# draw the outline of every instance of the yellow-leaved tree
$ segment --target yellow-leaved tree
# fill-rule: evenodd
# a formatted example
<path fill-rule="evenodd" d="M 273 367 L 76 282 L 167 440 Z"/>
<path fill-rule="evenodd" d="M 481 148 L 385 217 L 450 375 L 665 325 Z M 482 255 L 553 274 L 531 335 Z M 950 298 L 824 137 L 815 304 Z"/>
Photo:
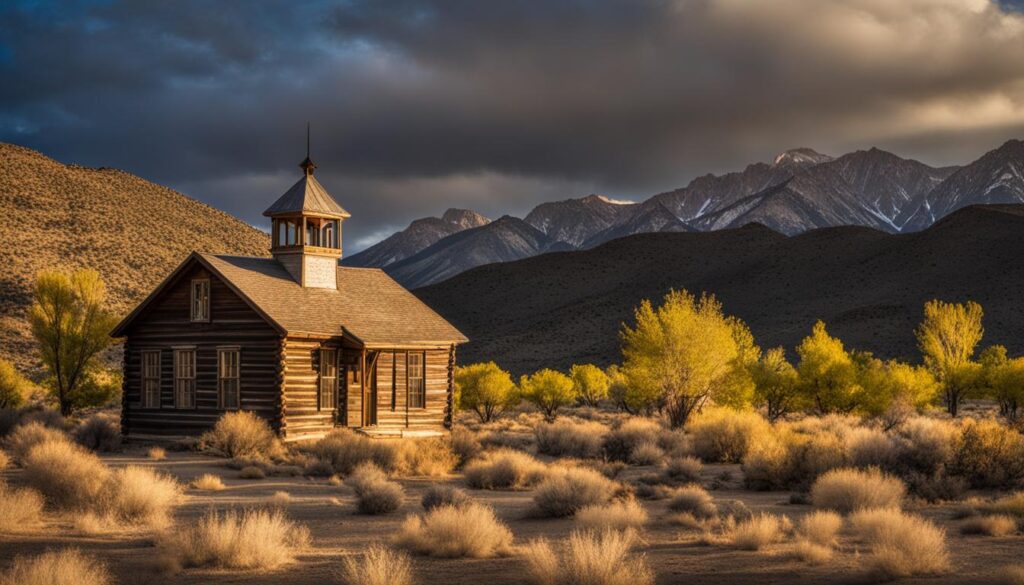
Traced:
<path fill-rule="evenodd" d="M 635 311 L 635 328 L 624 324 L 621 336 L 624 360 L 622 371 L 629 385 L 643 395 L 657 396 L 673 428 L 683 427 L 693 412 L 698 410 L 709 400 L 724 398 L 723 402 L 735 404 L 737 392 L 733 384 L 738 377 L 733 370 L 751 348 L 741 348 L 738 339 L 744 338 L 745 326 L 738 320 L 723 315 L 721 304 L 712 296 L 704 295 L 699 300 L 685 290 L 672 290 L 665 296 L 661 305 L 656 309 L 645 299 Z"/>
<path fill-rule="evenodd" d="M 813 328 L 812 333 L 801 342 L 797 348 L 799 359 L 797 369 L 799 376 L 799 389 L 801 396 L 821 414 L 838 412 L 847 413 L 854 411 L 861 405 L 861 388 L 858 383 L 857 367 L 841 341 L 828 333 L 824 322 L 818 320 Z"/>
<path fill-rule="evenodd" d="M 979 354 L 979 362 L 982 368 L 981 376 L 983 383 L 985 394 L 999 403 L 1000 413 L 1011 421 L 1017 422 L 1020 408 L 1024 403 L 1024 358 L 1008 359 L 1006 347 L 999 345 L 992 345 Z"/>
<path fill-rule="evenodd" d="M 583 404 L 593 407 L 609 397 L 609 390 L 611 381 L 607 373 L 597 366 L 590 364 L 573 365 L 570 370 L 570 376 L 574 385 L 574 392 L 578 400 Z"/>
<path fill-rule="evenodd" d="M 605 369 L 610 381 L 609 390 L 609 398 L 621 409 L 631 414 L 641 414 L 650 415 L 658 406 L 659 401 L 656 389 L 648 387 L 636 387 L 630 384 L 628 379 L 620 366 L 612 365 Z"/>
<path fill-rule="evenodd" d="M 508 372 L 501 369 L 494 361 L 490 362 L 473 364 L 456 368 L 454 377 L 456 388 L 456 401 L 459 408 L 473 410 L 483 422 L 489 422 L 508 409 L 516 405 L 519 400 L 517 389 Z"/>
<path fill-rule="evenodd" d="M 542 369 L 528 376 L 524 375 L 520 380 L 520 389 L 522 398 L 536 405 L 545 415 L 548 420 L 555 420 L 559 408 L 572 404 L 574 397 L 572 379 L 560 372 L 550 369 Z"/>
<path fill-rule="evenodd" d="M 30 397 L 35 387 L 33 383 L 19 373 L 13 364 L 5 360 L 0 360 L 0 408 L 6 409 L 11 408 L 16 408 L 24 404 Z"/>
<path fill-rule="evenodd" d="M 70 274 L 47 271 L 38 274 L 34 294 L 34 301 L 29 314 L 32 332 L 38 343 L 43 363 L 49 372 L 48 387 L 58 403 L 61 413 L 66 416 L 78 408 L 101 404 L 110 399 L 110 394 L 117 389 L 101 381 L 98 356 L 111 344 L 110 332 L 116 324 L 116 318 L 104 308 L 106 289 L 99 273 L 93 270 L 80 270 Z"/>
<path fill-rule="evenodd" d="M 957 415 L 959 407 L 964 398 L 979 387 L 980 365 L 972 361 L 978 344 L 983 336 L 984 330 L 982 325 L 983 311 L 980 305 L 970 301 L 964 304 L 949 303 L 934 300 L 926 303 L 924 309 L 924 318 L 916 333 L 918 344 L 926 366 L 938 377 L 948 412 L 953 416 Z"/>
<path fill-rule="evenodd" d="M 894 360 L 884 362 L 864 352 L 858 361 L 860 367 L 859 382 L 863 390 L 861 410 L 867 414 L 884 418 L 890 427 L 900 424 L 911 414 L 933 403 L 938 393 L 939 385 L 931 371 L 924 367 L 911 365 Z"/>
<path fill-rule="evenodd" d="M 765 352 L 761 359 L 750 364 L 749 369 L 755 387 L 754 404 L 765 409 L 767 418 L 773 422 L 787 414 L 803 407 L 802 397 L 798 391 L 798 376 L 796 370 L 786 359 L 784 348 L 776 347 Z"/>

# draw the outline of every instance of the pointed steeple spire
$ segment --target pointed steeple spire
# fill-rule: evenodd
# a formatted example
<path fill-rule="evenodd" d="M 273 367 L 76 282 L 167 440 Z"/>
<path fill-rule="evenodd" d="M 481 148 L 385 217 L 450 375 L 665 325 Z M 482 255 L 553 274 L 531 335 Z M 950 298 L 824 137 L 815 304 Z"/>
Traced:
<path fill-rule="evenodd" d="M 306 157 L 299 165 L 307 176 L 313 175 L 316 166 L 310 157 L 310 124 L 307 120 L 307 150 Z"/>

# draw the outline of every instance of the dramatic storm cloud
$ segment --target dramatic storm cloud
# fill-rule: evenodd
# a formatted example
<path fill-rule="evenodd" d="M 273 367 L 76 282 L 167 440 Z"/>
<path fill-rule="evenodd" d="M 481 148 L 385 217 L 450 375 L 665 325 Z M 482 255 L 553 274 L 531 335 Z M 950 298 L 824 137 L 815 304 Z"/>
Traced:
<path fill-rule="evenodd" d="M 683 185 L 695 175 L 736 169 L 791 147 L 806 145 L 831 154 L 877 145 L 935 165 L 967 161 L 1009 138 L 1024 136 L 1024 19 L 1017 2 L 982 0 L 605 0 L 492 2 L 431 0 L 318 2 L 83 1 L 11 3 L 0 6 L 0 140 L 28 145 L 67 162 L 118 167 L 174 187 L 261 226 L 260 211 L 295 180 L 303 153 L 305 120 L 313 121 L 314 153 L 324 183 L 354 215 L 347 227 L 347 248 L 354 250 L 419 216 L 441 213 L 448 206 L 471 207 L 491 216 L 525 212 L 537 202 L 601 192 L 621 198 L 638 198 Z"/>

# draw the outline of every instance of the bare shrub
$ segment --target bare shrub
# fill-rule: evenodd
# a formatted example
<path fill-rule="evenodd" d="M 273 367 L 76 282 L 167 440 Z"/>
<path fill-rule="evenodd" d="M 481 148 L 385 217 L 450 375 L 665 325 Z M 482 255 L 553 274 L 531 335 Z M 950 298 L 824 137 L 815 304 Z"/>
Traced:
<path fill-rule="evenodd" d="M 630 456 L 630 462 L 636 465 L 657 465 L 663 460 L 665 455 L 664 451 L 660 448 L 656 442 L 644 442 L 636 446 Z"/>
<path fill-rule="evenodd" d="M 367 548 L 363 554 L 357 556 L 353 555 L 348 556 L 344 559 L 340 573 L 343 582 L 347 585 L 410 585 L 413 581 L 411 560 L 406 554 L 398 552 L 379 544 L 374 544 Z"/>
<path fill-rule="evenodd" d="M 546 539 L 533 540 L 526 548 L 527 572 L 531 583 L 538 585 L 654 585 L 654 575 L 643 556 L 630 554 L 636 539 L 634 531 L 605 531 L 597 533 L 589 532 L 574 532 L 560 548 L 559 555 Z"/>
<path fill-rule="evenodd" d="M 674 512 L 691 514 L 698 519 L 705 519 L 717 516 L 718 510 L 711 495 L 703 487 L 692 485 L 675 490 L 668 503 L 668 508 Z"/>
<path fill-rule="evenodd" d="M 729 532 L 728 537 L 730 543 L 740 549 L 756 551 L 782 540 L 784 536 L 784 523 L 776 516 L 769 514 L 759 514 L 740 522 Z"/>
<path fill-rule="evenodd" d="M 1006 536 L 1017 531 L 1017 523 L 1014 518 L 1006 515 L 986 515 L 972 517 L 967 519 L 961 524 L 960 529 L 961 534 L 970 535 L 981 535 L 997 537 Z"/>
<path fill-rule="evenodd" d="M 812 434 L 797 431 L 780 424 L 775 432 L 752 445 L 743 461 L 744 479 L 746 486 L 753 489 L 802 489 L 807 487 L 819 476 L 827 471 L 844 466 L 846 461 L 845 445 L 839 436 L 826 431 L 818 431 Z"/>
<path fill-rule="evenodd" d="M 169 523 L 169 515 L 181 497 L 181 488 L 176 481 L 149 468 L 137 466 L 128 466 L 114 470 L 107 494 L 109 509 L 120 520 L 134 524 L 145 524 L 152 527 L 163 527 Z"/>
<path fill-rule="evenodd" d="M 830 511 L 818 510 L 804 516 L 799 523 L 799 533 L 803 539 L 810 543 L 827 547 L 833 546 L 836 541 L 836 537 L 843 525 L 843 520 L 840 515 Z"/>
<path fill-rule="evenodd" d="M 536 488 L 533 499 L 537 508 L 543 515 L 551 517 L 562 517 L 572 515 L 578 510 L 584 507 L 608 502 L 617 490 L 617 484 L 603 475 L 591 469 L 575 467 L 570 467 L 549 474 Z"/>
<path fill-rule="evenodd" d="M 424 493 L 421 500 L 422 507 L 427 511 L 446 505 L 456 507 L 460 507 L 472 502 L 467 493 L 461 489 L 452 486 L 440 484 L 432 484 Z"/>
<path fill-rule="evenodd" d="M 147 457 L 152 460 L 156 461 L 160 461 L 166 459 L 166 451 L 163 447 L 155 446 L 150 448 L 147 452 Z"/>
<path fill-rule="evenodd" d="M 473 461 L 463 469 L 468 486 L 481 489 L 523 489 L 534 485 L 543 479 L 547 472 L 547 466 L 529 455 L 518 451 L 504 449 L 493 452 L 486 453 L 479 459 Z"/>
<path fill-rule="evenodd" d="M 925 417 L 914 417 L 901 424 L 895 433 L 897 458 L 901 465 L 906 466 L 916 471 L 930 474 L 935 472 L 951 460 L 960 437 L 960 429 L 951 422 Z"/>
<path fill-rule="evenodd" d="M 620 425 L 605 436 L 603 443 L 604 452 L 609 459 L 620 461 L 628 461 L 638 445 L 645 443 L 656 443 L 662 431 L 662 427 L 656 420 L 643 418 L 630 418 L 623 421 Z"/>
<path fill-rule="evenodd" d="M 241 512 L 231 511 L 221 514 L 214 512 L 207 513 L 196 523 L 169 534 L 161 544 L 168 556 L 168 560 L 189 567 L 207 566 L 234 569 L 256 569 L 271 570 L 292 562 L 297 551 L 308 546 L 309 534 L 307 529 L 288 520 L 280 510 L 254 509 Z"/>
<path fill-rule="evenodd" d="M 10 488 L 0 480 L 0 533 L 12 533 L 32 530 L 41 524 L 43 511 L 44 501 L 42 496 L 34 490 Z"/>
<path fill-rule="evenodd" d="M 834 510 L 844 514 L 867 508 L 897 508 L 901 506 L 906 492 L 905 484 L 897 478 L 884 474 L 875 467 L 866 470 L 848 469 L 839 469 L 827 472 L 816 480 L 811 490 L 811 500 L 815 507 Z"/>
<path fill-rule="evenodd" d="M 993 420 L 981 420 L 967 419 L 962 424 L 962 431 L 949 465 L 949 471 L 954 474 L 964 476 L 974 488 L 1005 488 L 1016 484 L 1024 478 L 1024 435 Z"/>
<path fill-rule="evenodd" d="M 584 507 L 578 510 L 575 515 L 575 520 L 582 528 L 596 530 L 614 530 L 641 529 L 648 522 L 648 515 L 644 507 L 633 499 L 612 502 L 604 505 L 593 505 Z"/>
<path fill-rule="evenodd" d="M 358 511 L 363 514 L 383 514 L 397 510 L 404 501 L 404 490 L 399 484 L 388 480 L 387 476 L 381 469 L 371 462 L 365 462 L 358 467 L 346 478 L 345 483 L 355 492 L 358 502 Z"/>
<path fill-rule="evenodd" d="M 0 408 L 0 438 L 7 437 L 19 426 L 29 424 L 33 422 L 58 430 L 65 430 L 66 422 L 58 410 L 37 405 L 20 408 Z"/>
<path fill-rule="evenodd" d="M 559 457 L 594 458 L 601 456 L 604 439 L 610 430 L 604 425 L 596 422 L 563 419 L 550 423 L 542 423 L 535 428 L 535 433 L 538 452 Z"/>
<path fill-rule="evenodd" d="M 220 477 L 216 475 L 207 473 L 208 474 L 203 474 L 193 480 L 191 484 L 193 488 L 206 491 L 220 491 L 226 489 L 226 487 Z"/>
<path fill-rule="evenodd" d="M 463 427 L 457 427 L 451 431 L 451 450 L 458 459 L 459 466 L 464 465 L 482 452 L 482 446 L 475 433 Z"/>
<path fill-rule="evenodd" d="M 380 468 L 389 470 L 396 468 L 397 453 L 390 443 L 382 440 L 375 440 L 346 429 L 338 429 L 328 434 L 313 445 L 311 450 L 320 460 L 328 463 L 334 472 L 348 474 L 361 464 L 368 461 L 375 463 Z"/>
<path fill-rule="evenodd" d="M 24 459 L 25 477 L 28 484 L 42 494 L 48 502 L 59 508 L 76 509 L 85 509 L 95 505 L 102 497 L 111 475 L 110 471 L 94 454 L 64 439 L 40 443 L 33 447 Z"/>
<path fill-rule="evenodd" d="M 203 434 L 200 440 L 200 447 L 229 458 L 267 459 L 280 456 L 283 450 L 282 446 L 267 422 L 251 411 L 237 411 L 224 414 L 217 422 L 213 429 Z"/>
<path fill-rule="evenodd" d="M 91 450 L 105 452 L 112 452 L 120 450 L 122 445 L 122 439 L 120 427 L 120 420 L 114 415 L 107 413 L 98 413 L 91 416 L 80 424 L 74 431 L 74 438 L 81 445 Z"/>
<path fill-rule="evenodd" d="M 805 540 L 801 539 L 796 542 L 794 549 L 794 554 L 801 560 L 809 564 L 816 565 L 824 564 L 831 560 L 833 556 L 833 550 L 831 547 L 818 544 Z"/>
<path fill-rule="evenodd" d="M 750 411 L 738 411 L 726 408 L 709 408 L 694 418 L 687 428 L 691 438 L 691 446 L 695 455 L 707 462 L 741 462 L 753 445 L 771 434 L 771 425 L 760 414 Z"/>
<path fill-rule="evenodd" d="M 869 569 L 878 578 L 886 580 L 923 574 L 936 574 L 944 572 L 949 568 L 950 562 L 945 540 L 945 531 L 924 519 L 904 513 L 897 509 L 864 509 L 851 515 L 850 521 L 855 531 L 872 549 L 867 559 Z"/>
<path fill-rule="evenodd" d="M 893 440 L 881 429 L 865 427 L 856 427 L 845 433 L 844 437 L 848 461 L 852 466 L 862 468 L 873 467 L 890 469 L 897 460 L 897 451 Z"/>
<path fill-rule="evenodd" d="M 15 427 L 13 431 L 5 440 L 4 445 L 6 452 L 16 463 L 21 464 L 25 459 L 32 448 L 45 442 L 66 442 L 70 438 L 61 430 L 50 427 L 38 422 L 31 422 Z"/>
<path fill-rule="evenodd" d="M 261 467 L 255 466 L 246 466 L 241 469 L 239 473 L 239 478 L 244 479 L 263 479 L 266 477 L 266 473 Z"/>
<path fill-rule="evenodd" d="M 114 581 L 104 564 L 83 554 L 76 549 L 64 549 L 59 551 L 50 551 L 34 557 L 16 557 L 10 569 L 0 575 L 0 584 L 5 585 L 108 585 Z"/>
<path fill-rule="evenodd" d="M 396 544 L 419 554 L 448 558 L 459 558 L 463 557 L 484 558 L 509 555 L 512 551 L 513 537 L 511 531 L 496 518 L 492 509 L 476 502 L 461 507 L 441 506 L 433 509 L 422 516 L 411 516 L 406 519 L 394 539 Z"/>
<path fill-rule="evenodd" d="M 676 457 L 669 459 L 664 471 L 664 476 L 669 479 L 684 482 L 696 482 L 700 481 L 703 464 L 698 458 L 690 456 Z"/>

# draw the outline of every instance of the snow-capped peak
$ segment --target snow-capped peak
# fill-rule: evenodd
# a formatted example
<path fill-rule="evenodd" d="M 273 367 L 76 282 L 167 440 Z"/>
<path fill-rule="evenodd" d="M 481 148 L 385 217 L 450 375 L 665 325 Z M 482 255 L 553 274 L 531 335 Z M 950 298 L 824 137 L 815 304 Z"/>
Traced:
<path fill-rule="evenodd" d="M 812 149 L 808 148 L 797 148 L 783 152 L 776 157 L 773 162 L 773 166 L 790 165 L 801 165 L 816 164 L 831 161 L 833 157 L 819 153 Z"/>

